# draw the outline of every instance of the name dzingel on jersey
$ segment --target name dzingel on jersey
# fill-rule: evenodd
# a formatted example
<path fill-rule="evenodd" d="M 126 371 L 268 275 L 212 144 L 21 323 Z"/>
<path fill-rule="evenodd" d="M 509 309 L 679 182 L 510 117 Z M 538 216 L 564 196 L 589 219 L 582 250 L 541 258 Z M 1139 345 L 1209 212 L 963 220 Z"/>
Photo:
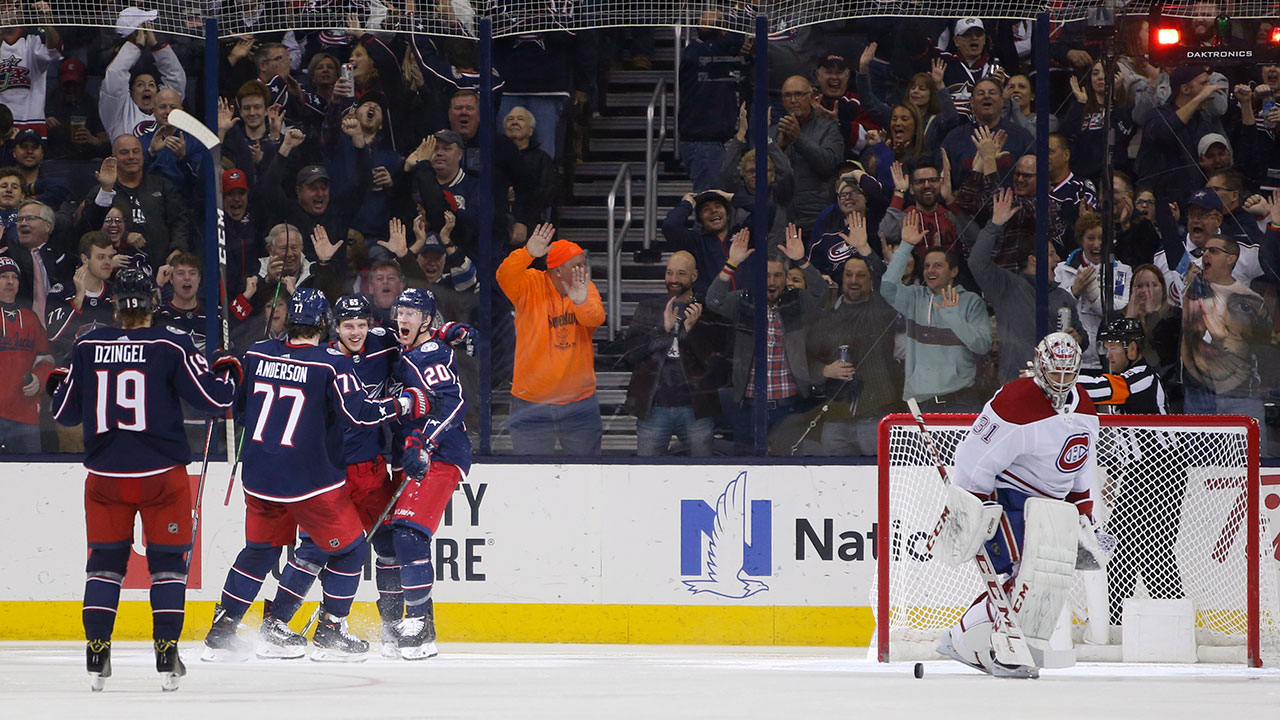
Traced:
<path fill-rule="evenodd" d="M 137 344 L 129 344 L 125 345 L 94 345 L 94 363 L 142 363 L 146 362 L 143 345 Z"/>
<path fill-rule="evenodd" d="M 307 382 L 308 366 L 264 360 L 258 364 L 255 373 L 257 377 L 276 379 L 302 383 Z"/>

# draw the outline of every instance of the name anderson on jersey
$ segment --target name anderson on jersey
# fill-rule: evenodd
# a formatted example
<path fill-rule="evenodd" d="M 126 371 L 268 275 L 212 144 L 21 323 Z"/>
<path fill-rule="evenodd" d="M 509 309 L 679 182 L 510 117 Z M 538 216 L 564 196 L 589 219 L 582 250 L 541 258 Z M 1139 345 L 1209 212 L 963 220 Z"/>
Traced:
<path fill-rule="evenodd" d="M 94 363 L 142 363 L 146 362 L 144 355 L 144 346 L 140 344 L 114 344 L 110 345 L 94 345 Z"/>
<path fill-rule="evenodd" d="M 256 376 L 302 383 L 307 381 L 308 367 L 301 365 L 263 360 L 257 365 Z"/>

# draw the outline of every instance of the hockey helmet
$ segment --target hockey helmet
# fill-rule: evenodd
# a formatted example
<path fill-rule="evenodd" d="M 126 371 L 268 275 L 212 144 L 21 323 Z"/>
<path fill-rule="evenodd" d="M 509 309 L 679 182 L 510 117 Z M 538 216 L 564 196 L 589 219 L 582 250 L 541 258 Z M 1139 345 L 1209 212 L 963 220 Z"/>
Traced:
<path fill-rule="evenodd" d="M 1100 351 L 1104 343 L 1109 341 L 1127 343 L 1131 342 L 1141 344 L 1145 337 L 1145 332 L 1140 322 L 1133 318 L 1122 317 L 1113 320 L 1097 332 L 1097 341 Z"/>
<path fill-rule="evenodd" d="M 1033 377 L 1035 381 L 1045 393 L 1055 410 L 1062 408 L 1075 384 L 1082 363 L 1082 353 L 1074 338 L 1064 332 L 1054 332 L 1044 337 L 1036 347 L 1033 368 Z"/>
<path fill-rule="evenodd" d="M 112 293 L 112 298 L 116 308 L 129 310 L 136 309 L 150 309 L 156 307 L 156 286 L 150 274 L 143 270 L 135 268 L 123 268 L 117 272 L 113 280 Z"/>
<path fill-rule="evenodd" d="M 295 325 L 324 327 L 327 323 L 330 306 L 324 295 L 318 290 L 311 288 L 302 288 L 295 291 L 290 300 L 287 322 Z"/>
<path fill-rule="evenodd" d="M 430 322 L 436 313 L 436 302 L 433 294 L 428 290 L 416 288 L 405 288 L 394 302 L 393 311 L 399 308 L 415 309 L 421 311 L 425 322 Z"/>
<path fill-rule="evenodd" d="M 371 318 L 373 314 L 371 302 L 365 296 L 356 294 L 343 296 L 334 304 L 333 315 L 334 321 L 338 322 L 347 319 Z"/>

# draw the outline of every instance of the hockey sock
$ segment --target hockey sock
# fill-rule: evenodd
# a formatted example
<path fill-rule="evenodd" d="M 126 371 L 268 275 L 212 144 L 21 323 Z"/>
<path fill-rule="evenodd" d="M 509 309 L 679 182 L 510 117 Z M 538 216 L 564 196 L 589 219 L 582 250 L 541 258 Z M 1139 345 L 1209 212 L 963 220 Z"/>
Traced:
<path fill-rule="evenodd" d="M 372 542 L 376 553 L 375 572 L 375 579 L 379 597 L 377 604 L 380 617 L 383 622 L 395 622 L 404 617 L 404 598 L 401 586 L 401 577 L 400 566 L 396 559 L 392 532 L 390 528 L 385 526 L 374 534 Z"/>
<path fill-rule="evenodd" d="M 86 567 L 87 576 L 82 616 L 86 640 L 110 640 L 113 631 L 122 583 L 128 564 L 130 550 L 127 546 L 122 548 L 92 549 Z"/>
<path fill-rule="evenodd" d="M 242 618 L 257 595 L 265 576 L 269 572 L 272 565 L 278 560 L 281 548 L 257 545 L 248 545 L 241 551 L 228 574 L 222 595 L 221 603 L 228 616 L 238 620 Z"/>
<path fill-rule="evenodd" d="M 270 615 L 287 623 L 293 618 L 328 559 L 327 554 L 320 550 L 309 537 L 304 536 L 294 554 L 293 559 L 287 562 L 279 581 L 277 593 L 270 610 Z"/>
<path fill-rule="evenodd" d="M 187 578 L 187 564 L 181 552 L 169 552 L 153 550 L 149 548 L 147 552 L 148 565 L 151 576 L 150 598 L 153 616 L 153 639 L 178 641 L 184 622 L 185 597 Z"/>
<path fill-rule="evenodd" d="M 368 545 L 361 535 L 347 550 L 339 554 L 330 555 L 325 574 L 321 581 L 323 592 L 323 609 L 334 617 L 345 617 L 349 614 L 350 608 L 358 587 L 367 553 Z"/>
<path fill-rule="evenodd" d="M 394 543 L 397 557 L 401 564 L 401 577 L 405 610 L 405 614 L 410 617 L 421 617 L 426 615 L 433 585 L 434 573 L 430 556 L 431 548 L 430 537 L 417 529 L 404 526 L 396 526 L 394 530 Z"/>

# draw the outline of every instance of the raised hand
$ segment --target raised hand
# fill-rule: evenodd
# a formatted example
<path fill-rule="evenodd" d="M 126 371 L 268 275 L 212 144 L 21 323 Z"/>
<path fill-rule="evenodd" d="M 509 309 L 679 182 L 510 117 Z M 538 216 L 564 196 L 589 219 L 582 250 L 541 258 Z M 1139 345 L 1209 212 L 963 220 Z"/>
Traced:
<path fill-rule="evenodd" d="M 436 142 L 436 138 L 431 134 L 421 141 L 417 148 L 412 152 L 406 160 L 405 171 L 410 170 L 420 162 L 429 161 L 434 154 Z"/>
<path fill-rule="evenodd" d="M 234 109 L 229 101 L 225 98 L 218 98 L 218 135 L 220 139 L 225 139 L 226 134 L 240 119 L 235 116 Z"/>
<path fill-rule="evenodd" d="M 741 265 L 750 255 L 754 253 L 754 249 L 750 247 L 750 231 L 746 228 L 742 228 L 732 237 L 728 254 L 728 262 L 735 266 Z"/>
<path fill-rule="evenodd" d="M 547 253 L 550 245 L 553 242 L 555 231 L 554 225 L 548 223 L 541 223 L 535 227 L 528 240 L 525 246 L 526 251 L 534 258 L 544 257 Z"/>
<path fill-rule="evenodd" d="M 165 139 L 164 144 L 174 155 L 179 160 L 184 159 L 187 153 L 186 148 L 185 136 L 179 131 L 175 131 L 172 135 Z"/>
<path fill-rule="evenodd" d="M 1272 192 L 1270 200 L 1269 222 L 1274 225 L 1280 226 L 1280 188 Z"/>
<path fill-rule="evenodd" d="M 738 119 L 735 136 L 740 142 L 745 142 L 747 138 L 748 126 L 748 118 L 747 105 L 744 101 L 740 106 L 739 110 Z"/>
<path fill-rule="evenodd" d="M 1070 78 L 1070 85 L 1071 91 L 1074 97 L 1080 104 L 1084 104 L 1087 99 L 1087 95 L 1085 91 L 1082 87 L 1078 78 L 1073 73 Z"/>
<path fill-rule="evenodd" d="M 953 286 L 949 285 L 942 289 L 934 301 L 934 305 L 938 310 L 942 310 L 959 306 L 958 292 Z"/>
<path fill-rule="evenodd" d="M 940 57 L 935 57 L 932 62 L 930 75 L 934 83 L 935 89 L 940 90 L 944 88 L 944 78 L 946 67 L 946 62 Z"/>
<path fill-rule="evenodd" d="M 106 192 L 112 192 L 117 181 L 117 174 L 116 159 L 110 156 L 103 159 L 98 171 L 95 172 L 95 176 L 102 190 Z"/>
<path fill-rule="evenodd" d="M 895 161 L 891 166 L 891 172 L 894 184 L 895 190 L 904 193 L 909 189 L 909 180 L 903 167 L 901 161 Z"/>
<path fill-rule="evenodd" d="M 349 109 L 344 113 L 341 123 L 341 129 L 344 134 L 351 138 L 353 145 L 358 148 L 363 148 L 365 144 L 362 131 L 354 107 Z"/>
<path fill-rule="evenodd" d="M 285 110 L 284 106 L 279 104 L 274 104 L 267 108 L 267 114 L 269 130 L 269 136 L 273 138 L 279 138 L 282 132 Z"/>
<path fill-rule="evenodd" d="M 877 42 L 871 42 L 865 47 L 860 56 L 859 61 L 858 72 L 863 73 L 869 72 L 870 65 L 874 60 L 878 46 Z"/>
<path fill-rule="evenodd" d="M 408 252 L 408 248 L 405 225 L 398 217 L 393 217 L 389 219 L 388 239 L 377 241 L 377 244 L 385 248 L 393 253 L 398 258 L 404 257 Z"/>
<path fill-rule="evenodd" d="M 583 264 L 574 267 L 572 271 L 572 276 L 570 281 L 566 287 L 567 295 L 573 303 L 579 305 L 587 301 L 589 294 L 588 290 L 589 280 L 589 273 L 587 265 Z"/>
<path fill-rule="evenodd" d="M 900 236 L 903 243 L 913 247 L 920 244 L 924 239 L 925 235 L 922 217 L 917 212 L 909 212 L 904 216 Z"/>
<path fill-rule="evenodd" d="M 280 148 L 280 154 L 287 156 L 292 150 L 300 145 L 306 140 L 306 136 L 301 129 L 295 128 L 291 128 L 284 134 Z"/>
<path fill-rule="evenodd" d="M 865 256 L 870 254 L 871 250 L 867 240 L 867 230 L 864 216 L 855 210 L 847 216 L 850 231 L 839 235 L 847 245 L 855 250 L 861 255 Z"/>
<path fill-rule="evenodd" d="M 319 262 L 324 263 L 332 259 L 333 257 L 345 242 L 345 239 L 340 239 L 335 243 L 330 241 L 326 228 L 322 225 L 317 224 L 311 236 L 312 242 Z"/>
<path fill-rule="evenodd" d="M 695 301 L 690 303 L 686 309 L 685 319 L 683 324 L 686 332 L 691 331 L 694 326 L 702 314 L 703 308 L 702 304 Z"/>
<path fill-rule="evenodd" d="M 806 254 L 806 250 L 799 229 L 793 224 L 788 224 L 786 231 L 786 244 L 776 246 L 791 260 L 798 263 L 804 261 Z"/>
<path fill-rule="evenodd" d="M 1006 188 L 995 192 L 992 199 L 993 201 L 991 222 L 999 226 L 1004 226 L 1013 216 L 1016 212 L 1013 206 L 1013 194 L 1011 189 Z"/>

